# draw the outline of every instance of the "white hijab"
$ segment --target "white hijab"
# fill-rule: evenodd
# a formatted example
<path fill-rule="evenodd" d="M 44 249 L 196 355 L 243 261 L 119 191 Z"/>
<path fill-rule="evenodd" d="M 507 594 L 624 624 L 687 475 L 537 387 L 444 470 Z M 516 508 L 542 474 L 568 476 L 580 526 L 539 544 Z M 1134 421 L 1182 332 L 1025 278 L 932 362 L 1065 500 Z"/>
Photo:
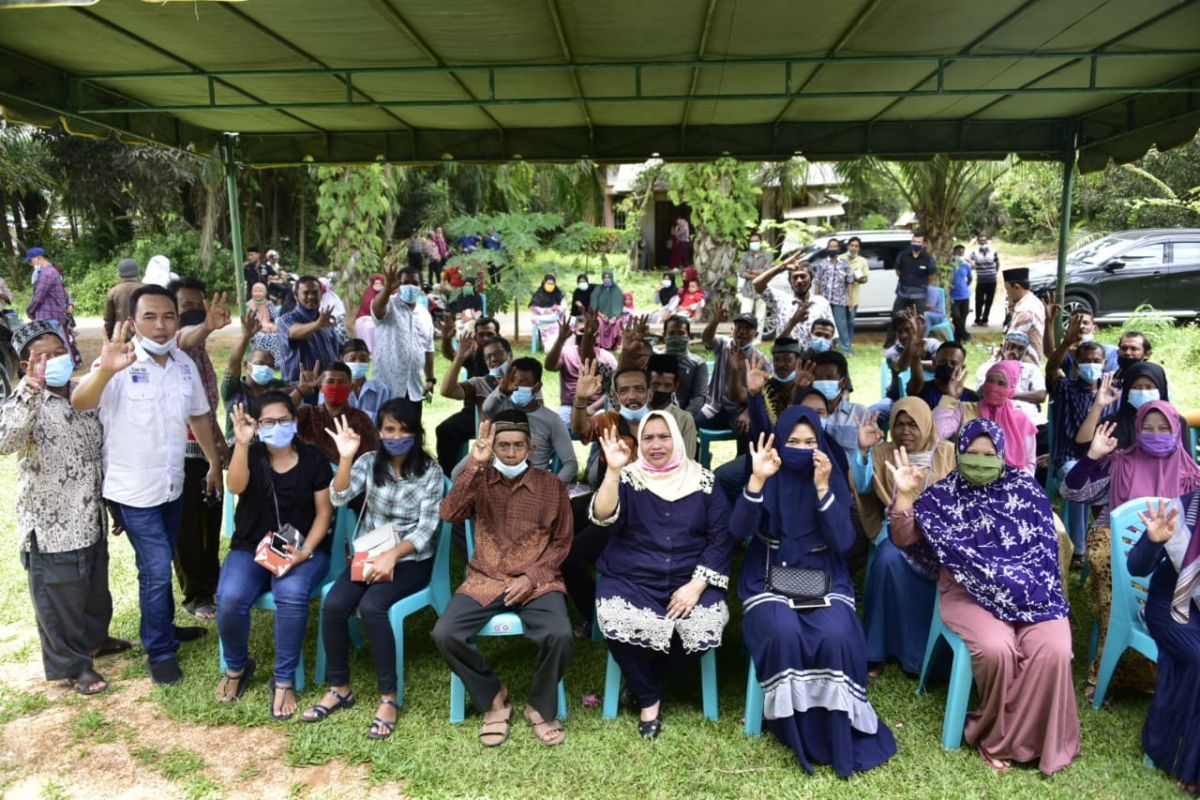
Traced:
<path fill-rule="evenodd" d="M 713 474 L 689 458 L 677 422 L 671 414 L 665 411 L 658 410 L 649 412 L 637 428 L 638 460 L 622 469 L 622 480 L 627 481 L 637 489 L 644 489 L 669 502 L 678 500 L 700 491 L 711 493 L 713 483 Z M 641 431 L 651 419 L 662 419 L 670 431 L 673 446 L 672 460 L 664 472 L 652 467 L 641 451 Z"/>

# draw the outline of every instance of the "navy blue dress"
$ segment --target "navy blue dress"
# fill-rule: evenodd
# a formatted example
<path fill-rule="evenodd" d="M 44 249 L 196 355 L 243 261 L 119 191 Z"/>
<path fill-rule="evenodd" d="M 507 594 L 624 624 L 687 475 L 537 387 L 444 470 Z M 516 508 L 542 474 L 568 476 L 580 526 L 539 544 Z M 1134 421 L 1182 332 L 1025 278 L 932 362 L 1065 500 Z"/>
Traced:
<path fill-rule="evenodd" d="M 1145 624 L 1158 646 L 1157 683 L 1142 733 L 1143 749 L 1155 765 L 1177 780 L 1191 784 L 1200 783 L 1200 610 L 1192 603 L 1187 623 L 1179 623 L 1171 616 L 1171 605 L 1178 574 L 1164 551 L 1164 543 L 1154 543 L 1144 534 L 1129 553 L 1128 566 L 1131 575 L 1143 576 L 1153 572 L 1144 609 Z"/>

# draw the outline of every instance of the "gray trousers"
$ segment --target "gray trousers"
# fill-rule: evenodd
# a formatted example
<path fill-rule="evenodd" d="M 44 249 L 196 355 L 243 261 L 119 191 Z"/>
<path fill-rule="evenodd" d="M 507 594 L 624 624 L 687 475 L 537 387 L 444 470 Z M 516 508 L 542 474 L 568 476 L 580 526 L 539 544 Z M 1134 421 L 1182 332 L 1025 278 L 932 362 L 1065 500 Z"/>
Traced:
<path fill-rule="evenodd" d="M 486 663 L 473 638 L 493 615 L 509 611 L 517 613 L 522 621 L 525 637 L 537 645 L 538 649 L 527 702 L 547 721 L 558 717 L 557 686 L 564 674 L 573 654 L 574 642 L 564 594 L 560 592 L 550 592 L 519 607 L 505 608 L 502 595 L 486 607 L 462 593 L 455 594 L 433 629 L 432 637 L 437 648 L 452 670 L 463 682 L 476 707 L 483 712 L 489 708 L 501 688 L 501 681 Z"/>
<path fill-rule="evenodd" d="M 52 681 L 73 678 L 93 666 L 91 651 L 106 642 L 113 611 L 108 582 L 108 544 L 104 537 L 91 546 L 78 550 L 56 553 L 39 553 L 35 534 L 32 538 L 30 551 L 21 553 L 22 564 L 26 569 L 41 645 L 45 678 Z"/>

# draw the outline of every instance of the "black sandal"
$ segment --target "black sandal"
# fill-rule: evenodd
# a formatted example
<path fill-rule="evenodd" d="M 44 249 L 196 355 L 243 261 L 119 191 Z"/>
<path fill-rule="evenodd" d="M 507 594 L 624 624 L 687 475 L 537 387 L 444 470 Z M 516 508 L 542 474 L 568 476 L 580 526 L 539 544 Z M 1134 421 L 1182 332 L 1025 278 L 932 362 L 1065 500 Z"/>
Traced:
<path fill-rule="evenodd" d="M 274 700 L 277 689 L 273 676 L 268 683 L 269 695 L 269 712 L 272 718 L 279 722 L 285 722 L 290 720 L 295 716 L 295 712 L 287 713 L 276 713 Z M 279 690 L 296 692 L 292 686 L 278 687 Z"/>
<path fill-rule="evenodd" d="M 237 680 L 238 684 L 234 694 L 231 698 L 218 698 L 218 702 L 233 703 L 242 699 L 249 684 L 256 671 L 257 665 L 253 658 L 248 658 L 244 667 L 241 673 L 237 675 L 232 674 L 227 670 L 222 677 L 222 685 L 218 688 L 223 688 L 232 680 Z"/>
<path fill-rule="evenodd" d="M 109 687 L 107 680 L 101 675 L 93 669 L 89 668 L 78 674 L 75 678 L 66 680 L 66 683 L 76 692 L 81 695 L 89 696 L 99 694 L 107 690 Z M 101 688 L 92 688 L 96 684 L 102 684 Z"/>
<path fill-rule="evenodd" d="M 376 740 L 381 740 L 389 738 L 392 734 L 398 721 L 386 721 L 377 716 L 373 720 L 367 734 L 368 738 Z M 389 705 L 396 709 L 398 716 L 399 708 L 395 700 L 385 699 L 381 699 L 380 705 Z M 371 730 L 375 728 L 381 729 L 379 731 Z"/>
<path fill-rule="evenodd" d="M 663 726 L 661 714 L 653 720 L 649 721 L 639 721 L 638 728 L 638 733 L 641 738 L 652 740 L 657 739 L 662 730 Z"/>
<path fill-rule="evenodd" d="M 330 688 L 328 693 L 337 698 L 337 702 L 332 706 L 327 707 L 319 703 L 313 706 L 309 709 L 309 713 L 316 715 L 315 716 L 301 715 L 304 722 L 311 723 L 319 722 L 325 719 L 331 714 L 343 709 L 349 709 L 353 707 L 355 703 L 355 698 L 352 691 L 344 696 L 334 689 Z"/>

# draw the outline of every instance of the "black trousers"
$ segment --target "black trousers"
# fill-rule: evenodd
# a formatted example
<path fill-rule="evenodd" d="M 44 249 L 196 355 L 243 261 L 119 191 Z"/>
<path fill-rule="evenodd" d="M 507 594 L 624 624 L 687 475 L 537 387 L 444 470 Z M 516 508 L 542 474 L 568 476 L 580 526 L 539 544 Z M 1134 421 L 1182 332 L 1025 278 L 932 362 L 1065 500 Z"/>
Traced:
<path fill-rule="evenodd" d="M 475 434 L 475 412 L 473 408 L 466 407 L 447 418 L 436 427 L 436 446 L 437 460 L 445 475 L 449 476 L 463 455 L 463 447 Z"/>
<path fill-rule="evenodd" d="M 189 458 L 185 460 L 185 476 L 182 498 L 182 513 L 179 536 L 174 553 L 174 567 L 181 588 L 184 606 L 197 602 L 213 602 L 216 594 L 220 568 L 219 544 L 222 521 L 222 506 L 220 502 L 212 503 L 205 502 L 206 479 L 209 466 L 205 459 Z"/>
<path fill-rule="evenodd" d="M 571 548 L 561 568 L 568 594 L 583 622 L 590 622 L 595 617 L 595 603 L 596 583 L 593 573 L 595 565 L 608 542 L 609 536 L 609 528 L 588 524 L 574 536 Z"/>
<path fill-rule="evenodd" d="M 975 291 L 975 325 L 986 325 L 990 315 L 995 296 L 997 285 L 996 281 L 988 282 L 977 281 Z"/>
<path fill-rule="evenodd" d="M 388 617 L 391 606 L 405 597 L 426 587 L 430 580 L 433 558 L 416 561 L 400 561 L 395 564 L 392 581 L 371 584 L 351 581 L 349 568 L 342 572 L 327 595 L 322 613 L 322 620 L 327 661 L 327 678 L 330 686 L 344 686 L 350 684 L 350 652 L 349 619 L 356 609 L 361 618 L 376 669 L 378 688 L 381 695 L 395 694 L 397 690 L 396 639 Z"/>
<path fill-rule="evenodd" d="M 969 312 L 969 299 L 951 301 L 951 314 L 953 323 L 954 335 L 956 341 L 961 342 L 967 341 L 971 338 L 966 327 L 966 319 Z"/>
<path fill-rule="evenodd" d="M 30 551 L 21 553 L 22 564 L 26 570 L 40 640 L 45 678 L 50 681 L 74 678 L 84 671 L 93 667 L 91 652 L 107 639 L 113 611 L 108 582 L 108 551 L 105 537 L 87 548 L 59 553 L 41 553 L 34 533 Z"/>
<path fill-rule="evenodd" d="M 662 688 L 666 680 L 685 667 L 692 665 L 700 658 L 701 653 L 689 654 L 683 650 L 679 635 L 672 636 L 670 652 L 665 654 L 652 649 L 611 639 L 605 640 L 610 652 L 620 668 L 631 694 L 638 703 L 639 708 L 648 708 L 661 700 Z"/>
<path fill-rule="evenodd" d="M 560 592 L 549 592 L 521 606 L 510 608 L 504 606 L 503 595 L 485 606 L 465 594 L 456 593 L 431 632 L 435 645 L 452 670 L 463 682 L 476 707 L 482 711 L 487 710 L 501 689 L 501 681 L 487 664 L 474 641 L 475 635 L 494 614 L 509 611 L 517 613 L 522 620 L 525 637 L 535 643 L 538 648 L 527 702 L 547 721 L 558 717 L 557 687 L 570 662 L 575 647 L 564 594 Z"/>

